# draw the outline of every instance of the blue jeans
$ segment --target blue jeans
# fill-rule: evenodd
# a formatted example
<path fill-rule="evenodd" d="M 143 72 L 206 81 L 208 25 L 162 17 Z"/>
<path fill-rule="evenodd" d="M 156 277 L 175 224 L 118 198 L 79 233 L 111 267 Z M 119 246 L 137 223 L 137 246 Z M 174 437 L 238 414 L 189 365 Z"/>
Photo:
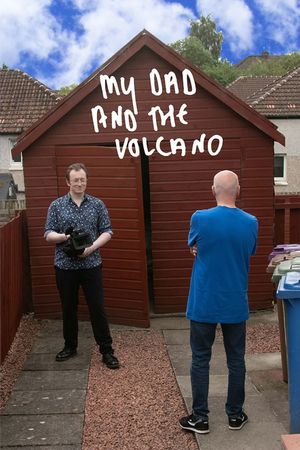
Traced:
<path fill-rule="evenodd" d="M 212 348 L 215 338 L 216 324 L 191 321 L 190 336 L 190 341 L 192 352 L 191 379 L 193 402 L 193 412 L 197 418 L 208 419 L 208 412 L 209 370 Z M 246 326 L 245 322 L 234 324 L 221 324 L 223 336 L 224 346 L 226 353 L 228 372 L 228 382 L 227 401 L 225 406 L 225 410 L 229 418 L 237 418 L 241 413 L 245 398 L 245 376 L 246 372 L 245 365 L 245 348 Z"/>

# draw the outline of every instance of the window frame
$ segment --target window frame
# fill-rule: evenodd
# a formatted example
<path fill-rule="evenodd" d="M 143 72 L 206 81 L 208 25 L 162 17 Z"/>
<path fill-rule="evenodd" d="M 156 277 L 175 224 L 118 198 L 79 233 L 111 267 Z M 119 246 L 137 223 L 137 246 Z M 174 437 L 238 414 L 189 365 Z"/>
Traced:
<path fill-rule="evenodd" d="M 286 166 L 286 156 L 288 156 L 284 153 L 277 153 L 275 154 L 274 155 L 274 173 L 275 171 L 275 158 L 278 157 L 282 157 L 283 159 L 283 176 L 281 177 L 275 177 L 274 175 L 274 181 L 275 185 L 287 185 L 288 183 L 287 184 L 286 171 L 287 173 Z"/>
<path fill-rule="evenodd" d="M 15 138 L 9 138 L 9 150 L 10 166 L 10 170 L 23 170 L 23 161 L 22 152 L 20 155 L 21 159 L 22 160 L 17 162 L 13 160 L 12 154 L 12 150 L 14 147 L 17 141 L 17 137 L 13 137 Z"/>

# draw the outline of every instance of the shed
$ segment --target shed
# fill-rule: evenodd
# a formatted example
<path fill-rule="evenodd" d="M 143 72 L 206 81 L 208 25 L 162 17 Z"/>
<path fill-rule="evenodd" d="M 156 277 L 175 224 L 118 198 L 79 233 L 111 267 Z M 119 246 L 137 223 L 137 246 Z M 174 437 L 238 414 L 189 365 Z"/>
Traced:
<path fill-rule="evenodd" d="M 47 244 L 42 236 L 47 209 L 51 201 L 67 192 L 64 176 L 66 167 L 73 162 L 84 162 L 89 169 L 88 193 L 102 198 L 109 209 L 115 236 L 103 250 L 105 299 L 108 314 L 112 322 L 142 326 L 149 326 L 149 313 L 173 313 L 185 310 L 192 264 L 192 258 L 187 247 L 187 237 L 191 215 L 195 210 L 214 206 L 211 190 L 212 178 L 217 171 L 230 168 L 239 175 L 242 189 L 239 206 L 258 217 L 260 224 L 259 246 L 252 262 L 249 299 L 252 310 L 272 306 L 272 285 L 265 269 L 268 255 L 273 245 L 274 194 L 273 189 L 273 150 L 274 140 L 284 144 L 284 138 L 274 125 L 227 90 L 216 83 L 198 69 L 152 35 L 144 30 L 96 71 L 24 134 L 14 150 L 15 154 L 23 152 L 34 310 L 38 317 L 57 318 L 60 314 L 60 307 L 54 279 L 53 262 L 53 247 Z M 87 307 L 80 303 L 80 318 L 85 316 Z M 122 159 L 118 154 L 118 146 L 126 152 Z M 116 111 L 124 113 L 116 120 Z M 130 91 L 130 79 L 135 88 Z M 93 123 L 92 110 L 96 116 Z"/>

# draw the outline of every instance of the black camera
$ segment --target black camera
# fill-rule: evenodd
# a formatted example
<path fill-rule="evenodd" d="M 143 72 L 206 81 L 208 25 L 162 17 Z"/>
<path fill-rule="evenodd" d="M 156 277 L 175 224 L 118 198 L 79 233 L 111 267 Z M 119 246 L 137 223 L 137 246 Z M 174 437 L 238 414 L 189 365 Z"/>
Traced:
<path fill-rule="evenodd" d="M 62 249 L 68 256 L 72 257 L 76 257 L 82 254 L 87 247 L 91 246 L 93 242 L 89 233 L 81 229 L 70 227 L 66 229 L 65 234 L 71 237 L 63 244 Z"/>

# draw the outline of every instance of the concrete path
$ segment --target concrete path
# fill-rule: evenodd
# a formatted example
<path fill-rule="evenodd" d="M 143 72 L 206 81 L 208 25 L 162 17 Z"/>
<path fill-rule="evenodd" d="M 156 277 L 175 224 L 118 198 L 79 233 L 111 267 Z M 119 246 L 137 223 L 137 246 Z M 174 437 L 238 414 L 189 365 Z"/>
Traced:
<path fill-rule="evenodd" d="M 227 388 L 227 371 L 225 355 L 221 336 L 215 341 L 211 365 L 209 400 L 210 416 L 210 433 L 206 435 L 196 435 L 200 450 L 277 450 L 282 449 L 281 442 L 281 435 L 288 433 L 288 403 L 287 384 L 282 381 L 281 360 L 280 353 L 270 353 L 247 355 L 247 373 L 245 410 L 249 417 L 249 422 L 242 430 L 234 431 L 228 429 L 227 417 L 224 410 Z M 153 321 L 152 327 L 162 329 L 167 345 L 168 351 L 178 384 L 187 407 L 190 413 L 192 401 L 189 370 L 190 372 L 191 353 L 189 345 L 189 323 L 185 318 L 171 319 L 160 318 Z M 277 315 L 273 312 L 253 314 L 249 323 L 277 321 Z"/>
<path fill-rule="evenodd" d="M 62 346 L 62 321 L 50 321 L 37 340 L 14 387 L 11 397 L 1 416 L 1 448 L 5 449 L 44 450 L 80 450 L 81 448 L 86 390 L 87 386 L 90 357 L 93 340 L 89 322 L 81 322 L 79 331 L 80 335 L 80 346 L 76 357 L 62 363 L 57 363 L 54 358 L 53 349 L 60 350 Z"/>
<path fill-rule="evenodd" d="M 62 327 L 61 321 L 50 321 L 37 340 L 15 385 L 9 401 L 1 416 L 1 449 L 10 450 L 81 450 L 81 445 L 84 420 L 84 410 L 91 348 L 94 343 L 89 322 L 80 322 L 80 344 L 77 357 L 63 363 L 55 363 L 53 349 L 60 350 L 62 345 L 61 331 Z M 220 337 L 215 344 L 211 368 L 210 397 L 210 435 L 197 436 L 197 441 L 201 450 L 281 450 L 280 437 L 288 432 L 288 413 L 287 386 L 282 380 L 280 353 L 250 355 L 247 359 L 248 372 L 247 381 L 247 399 L 245 407 L 250 419 L 248 424 L 241 431 L 229 431 L 224 407 L 227 384 L 227 373 L 223 347 Z M 170 317 L 151 319 L 151 327 L 162 330 L 170 358 L 179 387 L 188 409 L 191 409 L 191 395 L 189 371 L 191 356 L 189 344 L 189 322 L 183 317 Z M 277 317 L 275 313 L 258 313 L 252 317 L 251 321 L 276 321 Z M 180 418 L 174 417 L 175 422 Z"/>

